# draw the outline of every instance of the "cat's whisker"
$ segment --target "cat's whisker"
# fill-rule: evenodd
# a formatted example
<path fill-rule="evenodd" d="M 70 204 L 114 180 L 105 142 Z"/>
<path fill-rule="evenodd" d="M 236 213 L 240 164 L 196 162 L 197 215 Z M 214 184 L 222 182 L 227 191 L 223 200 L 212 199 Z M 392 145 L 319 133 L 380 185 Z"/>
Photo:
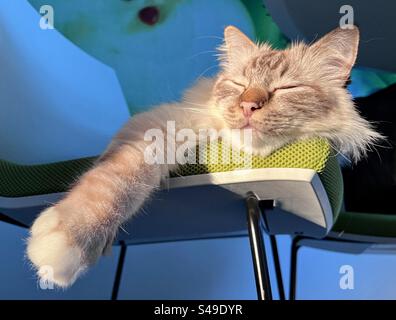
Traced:
<path fill-rule="evenodd" d="M 57 202 L 44 201 L 45 204 L 50 206 L 54 206 L 56 203 Z"/>
<path fill-rule="evenodd" d="M 198 77 L 198 79 L 200 79 L 209 71 L 213 69 L 218 67 L 218 64 L 214 64 L 216 65 L 213 65 L 204 70 Z"/>
<path fill-rule="evenodd" d="M 339 150 L 334 144 L 330 143 L 330 144 L 333 150 L 334 149 L 337 153 L 336 152 L 335 157 L 337 157 L 339 155 L 350 164 L 353 162 Z"/>
<path fill-rule="evenodd" d="M 373 148 L 373 149 L 376 153 L 379 159 L 380 163 L 382 163 L 382 158 L 380 154 L 377 149 L 378 148 Z"/>
<path fill-rule="evenodd" d="M 211 35 L 206 35 L 208 36 L 201 36 L 195 37 L 193 38 L 199 40 L 206 39 L 218 39 L 223 41 L 224 39 L 223 37 Z"/>
<path fill-rule="evenodd" d="M 149 214 L 145 207 L 143 206 L 142 206 L 139 211 L 140 213 L 146 216 L 149 216 Z"/>
<path fill-rule="evenodd" d="M 380 120 L 375 120 L 377 121 L 371 120 L 370 119 L 370 123 L 373 124 L 392 124 L 392 121 Z"/>
<path fill-rule="evenodd" d="M 392 149 L 394 148 L 391 143 L 392 142 L 390 142 L 386 140 L 383 141 L 383 142 L 388 144 L 388 146 L 380 145 L 374 142 L 370 142 L 370 146 L 379 148 L 388 149 Z"/>
<path fill-rule="evenodd" d="M 187 59 L 187 60 L 191 60 L 201 55 L 211 53 L 215 53 L 218 51 L 211 50 L 207 50 L 209 51 L 204 51 L 197 53 L 193 55 L 188 58 Z"/>
<path fill-rule="evenodd" d="M 185 100 L 184 102 L 190 105 L 200 107 L 198 108 L 189 108 L 191 109 L 202 110 L 202 108 L 207 108 L 207 106 L 206 105 L 193 102 L 190 102 Z M 182 109 L 186 109 L 188 108 L 184 108 Z"/>
<path fill-rule="evenodd" d="M 119 228 L 128 235 L 130 235 L 130 233 L 121 225 Z"/>
<path fill-rule="evenodd" d="M 215 114 L 215 111 L 210 108 L 208 109 L 207 105 L 199 104 L 193 102 L 185 101 L 184 102 L 190 105 L 200 107 L 198 108 L 182 108 L 185 110 L 191 111 L 208 115 Z"/>
<path fill-rule="evenodd" d="M 207 105 L 202 103 L 198 103 L 195 101 L 188 100 L 185 98 L 184 97 L 183 102 L 187 102 L 185 103 L 196 105 L 202 107 L 207 107 Z"/>
<path fill-rule="evenodd" d="M 210 113 L 206 110 L 202 109 L 186 108 L 182 108 L 185 110 L 189 112 L 195 113 L 198 114 L 206 114 L 206 115 Z"/>

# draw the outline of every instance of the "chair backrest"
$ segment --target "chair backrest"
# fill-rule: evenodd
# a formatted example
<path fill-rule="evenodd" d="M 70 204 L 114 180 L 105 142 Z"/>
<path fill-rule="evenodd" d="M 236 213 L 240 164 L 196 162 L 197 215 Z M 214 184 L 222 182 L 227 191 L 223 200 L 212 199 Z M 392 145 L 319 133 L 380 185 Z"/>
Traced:
<path fill-rule="evenodd" d="M 112 69 L 85 53 L 68 41 L 57 30 L 42 30 L 39 26 L 40 15 L 25 1 L 10 1 L 0 7 L 0 125 L 0 159 L 25 164 L 48 163 L 96 155 L 102 152 L 113 136 L 129 117 L 128 108 L 116 76 Z"/>
<path fill-rule="evenodd" d="M 332 29 L 338 26 L 341 18 L 347 14 L 353 15 L 353 23 L 359 27 L 361 34 L 360 50 L 357 64 L 361 66 L 376 68 L 394 72 L 396 71 L 396 65 L 394 57 L 396 49 L 395 33 L 396 21 L 395 16 L 396 6 L 396 2 L 387 0 L 367 1 L 352 0 L 348 1 L 338 0 L 327 1 L 305 0 L 296 1 L 292 0 L 264 0 L 265 5 L 273 18 L 283 32 L 291 39 L 303 39 L 310 41 L 323 35 Z"/>

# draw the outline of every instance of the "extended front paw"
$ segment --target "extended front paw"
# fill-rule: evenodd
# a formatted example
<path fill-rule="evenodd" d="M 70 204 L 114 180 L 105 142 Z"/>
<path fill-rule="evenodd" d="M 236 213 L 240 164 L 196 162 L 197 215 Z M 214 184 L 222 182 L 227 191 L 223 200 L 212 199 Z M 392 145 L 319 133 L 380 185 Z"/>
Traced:
<path fill-rule="evenodd" d="M 64 225 L 61 221 L 59 209 L 55 206 L 47 209 L 38 217 L 32 226 L 27 248 L 27 256 L 37 270 L 38 275 L 41 279 L 52 282 L 59 287 L 67 287 L 73 284 L 77 278 L 87 267 L 84 261 L 86 256 L 83 251 L 71 237 Z"/>

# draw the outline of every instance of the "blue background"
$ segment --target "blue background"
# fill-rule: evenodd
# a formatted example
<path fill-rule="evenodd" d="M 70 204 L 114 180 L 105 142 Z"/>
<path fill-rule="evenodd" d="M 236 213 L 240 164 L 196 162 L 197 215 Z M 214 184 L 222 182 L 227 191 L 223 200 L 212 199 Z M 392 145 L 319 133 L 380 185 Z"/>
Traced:
<path fill-rule="evenodd" d="M 119 295 L 119 299 L 256 299 L 252 265 L 248 238 L 236 238 L 192 241 L 128 246 Z M 309 248 L 302 248 L 299 254 L 297 299 L 396 299 L 396 275 L 394 268 L 396 261 L 396 254 L 348 254 L 331 252 Z M 68 290 L 41 290 L 24 256 L 24 240 L 27 236 L 27 230 L 0 222 L 0 299 L 110 299 L 119 251 L 119 247 L 114 247 L 111 257 L 103 257 L 100 262 Z M 281 235 L 278 240 L 285 283 L 288 283 L 290 237 Z M 344 265 L 351 265 L 354 270 L 354 290 L 342 290 L 339 285 L 341 276 L 339 268 Z M 277 293 L 274 287 L 275 298 Z"/>

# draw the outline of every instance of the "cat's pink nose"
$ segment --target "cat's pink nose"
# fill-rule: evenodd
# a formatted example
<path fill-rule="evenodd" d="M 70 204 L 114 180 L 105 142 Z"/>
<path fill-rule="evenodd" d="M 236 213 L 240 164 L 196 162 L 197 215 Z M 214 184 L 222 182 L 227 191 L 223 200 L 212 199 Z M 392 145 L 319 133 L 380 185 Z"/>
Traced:
<path fill-rule="evenodd" d="M 251 117 L 251 116 L 253 113 L 255 111 L 262 108 L 255 102 L 243 101 L 240 103 L 240 107 L 243 109 L 243 113 L 245 117 Z"/>

